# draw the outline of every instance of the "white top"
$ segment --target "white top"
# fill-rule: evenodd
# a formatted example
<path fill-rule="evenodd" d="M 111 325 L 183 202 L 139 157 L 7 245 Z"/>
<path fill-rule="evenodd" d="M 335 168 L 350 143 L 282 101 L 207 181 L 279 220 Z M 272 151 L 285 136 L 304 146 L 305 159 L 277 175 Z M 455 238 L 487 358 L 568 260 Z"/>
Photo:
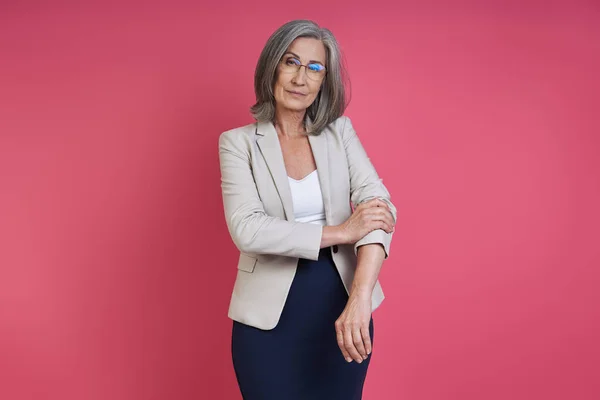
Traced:
<path fill-rule="evenodd" d="M 302 179 L 298 180 L 288 177 L 290 187 L 292 196 L 295 221 L 300 222 L 306 222 L 326 226 L 326 219 L 325 210 L 317 170 L 315 170 Z"/>

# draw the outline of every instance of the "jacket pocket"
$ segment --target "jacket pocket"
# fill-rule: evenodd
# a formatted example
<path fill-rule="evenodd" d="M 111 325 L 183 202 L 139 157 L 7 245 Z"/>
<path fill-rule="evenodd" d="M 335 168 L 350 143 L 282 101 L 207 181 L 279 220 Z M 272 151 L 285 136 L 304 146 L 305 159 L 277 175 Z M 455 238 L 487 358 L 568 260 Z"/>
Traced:
<path fill-rule="evenodd" d="M 240 253 L 240 255 L 238 263 L 238 269 L 247 272 L 251 273 L 254 271 L 256 264 L 258 260 L 255 258 L 247 255 L 243 253 Z"/>

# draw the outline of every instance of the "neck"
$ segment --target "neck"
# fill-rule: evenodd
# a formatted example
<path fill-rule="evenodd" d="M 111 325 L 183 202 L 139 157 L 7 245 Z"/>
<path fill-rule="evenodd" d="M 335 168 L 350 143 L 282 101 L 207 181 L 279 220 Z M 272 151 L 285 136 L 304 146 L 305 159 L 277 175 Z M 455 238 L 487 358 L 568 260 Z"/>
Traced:
<path fill-rule="evenodd" d="M 296 137 L 301 135 L 305 132 L 304 123 L 304 119 L 306 111 L 277 110 L 275 118 L 274 124 L 278 133 L 282 136 L 289 138 Z"/>

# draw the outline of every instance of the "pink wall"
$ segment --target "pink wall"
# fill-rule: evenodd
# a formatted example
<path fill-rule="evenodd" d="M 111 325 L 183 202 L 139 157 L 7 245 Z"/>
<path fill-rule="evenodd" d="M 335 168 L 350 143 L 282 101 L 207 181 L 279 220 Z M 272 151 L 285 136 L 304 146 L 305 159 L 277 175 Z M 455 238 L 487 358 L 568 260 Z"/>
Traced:
<path fill-rule="evenodd" d="M 221 131 L 250 122 L 253 69 L 261 47 L 275 27 L 292 18 L 311 18 L 334 30 L 345 51 L 353 84 L 353 100 L 348 112 L 398 207 L 400 223 L 390 258 L 380 276 L 388 299 L 376 314 L 376 344 L 365 391 L 366 400 L 531 400 L 598 399 L 600 351 L 600 231 L 599 95 L 600 7 L 590 2 L 463 2 L 452 8 L 440 2 L 353 5 L 348 2 L 216 1 L 208 7 L 174 0 L 148 3 L 128 0 L 112 4 L 0 5 L 0 398 L 8 400 L 42 399 L 79 400 L 239 399 L 230 358 L 230 321 L 225 317 L 235 274 L 236 251 L 223 222 L 216 141 Z"/>

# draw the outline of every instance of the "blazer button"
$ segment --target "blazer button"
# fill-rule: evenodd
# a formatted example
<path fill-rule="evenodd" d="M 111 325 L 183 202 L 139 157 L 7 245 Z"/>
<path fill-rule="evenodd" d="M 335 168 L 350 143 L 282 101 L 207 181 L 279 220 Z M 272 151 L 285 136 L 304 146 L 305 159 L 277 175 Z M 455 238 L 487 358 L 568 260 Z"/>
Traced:
<path fill-rule="evenodd" d="M 338 247 L 337 245 L 333 245 L 333 248 L 332 246 L 333 253 L 337 253 L 338 251 Z"/>

